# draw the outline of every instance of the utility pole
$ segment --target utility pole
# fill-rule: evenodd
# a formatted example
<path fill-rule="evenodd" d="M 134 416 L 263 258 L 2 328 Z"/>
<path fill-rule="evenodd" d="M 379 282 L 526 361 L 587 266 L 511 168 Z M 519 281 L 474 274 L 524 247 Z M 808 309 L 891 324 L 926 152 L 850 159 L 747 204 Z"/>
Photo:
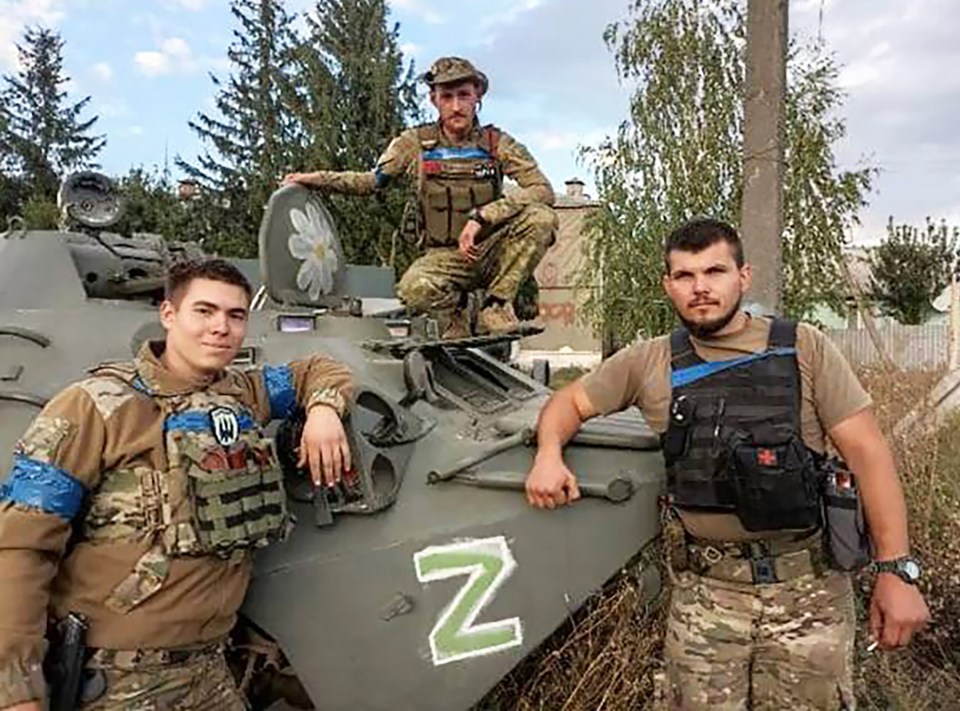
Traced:
<path fill-rule="evenodd" d="M 782 272 L 781 238 L 783 227 L 783 173 L 786 67 L 788 40 L 788 0 L 748 0 L 744 142 L 743 186 L 740 227 L 747 260 L 754 266 L 753 287 L 747 297 L 751 311 L 764 314 L 779 314 L 781 310 Z"/>

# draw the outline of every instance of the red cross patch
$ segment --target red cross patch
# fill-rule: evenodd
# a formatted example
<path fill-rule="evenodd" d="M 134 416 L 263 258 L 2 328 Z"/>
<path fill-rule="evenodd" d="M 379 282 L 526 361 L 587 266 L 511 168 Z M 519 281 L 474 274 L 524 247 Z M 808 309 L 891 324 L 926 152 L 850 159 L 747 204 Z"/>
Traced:
<path fill-rule="evenodd" d="M 757 454 L 757 462 L 760 466 L 769 467 L 773 467 L 777 465 L 777 457 L 775 452 L 770 449 L 760 449 Z"/>

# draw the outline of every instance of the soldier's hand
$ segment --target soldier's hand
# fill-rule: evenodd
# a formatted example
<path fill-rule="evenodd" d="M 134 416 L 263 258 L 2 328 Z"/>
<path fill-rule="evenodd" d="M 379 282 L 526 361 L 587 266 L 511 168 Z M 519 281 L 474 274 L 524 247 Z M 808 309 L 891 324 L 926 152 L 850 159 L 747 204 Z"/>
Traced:
<path fill-rule="evenodd" d="M 349 444 L 339 415 L 333 408 L 325 405 L 317 405 L 310 409 L 303 430 L 300 445 L 298 467 L 309 465 L 312 480 L 316 486 L 326 485 L 330 487 L 338 483 L 344 473 L 351 470 L 352 466 Z"/>
<path fill-rule="evenodd" d="M 42 711 L 42 706 L 40 702 L 36 701 L 27 701 L 29 702 L 20 703 L 13 706 L 2 708 L 0 711 Z"/>
<path fill-rule="evenodd" d="M 870 629 L 872 637 L 883 647 L 889 649 L 908 644 L 914 634 L 928 622 L 930 614 L 921 592 L 916 586 L 906 583 L 893 573 L 881 573 L 877 576 L 870 607 Z"/>
<path fill-rule="evenodd" d="M 477 237 L 482 228 L 480 224 L 473 220 L 468 220 L 461 232 L 459 236 L 458 245 L 459 252 L 471 262 L 476 261 L 479 255 L 478 249 L 475 243 Z"/>
<path fill-rule="evenodd" d="M 564 463 L 561 454 L 538 454 L 533 466 L 526 479 L 525 487 L 528 503 L 534 507 L 552 509 L 575 501 L 581 497 L 575 476 Z"/>
<path fill-rule="evenodd" d="M 281 180 L 281 185 L 286 186 L 286 185 L 297 184 L 306 187 L 311 187 L 311 178 L 312 174 L 308 173 L 289 173 Z"/>

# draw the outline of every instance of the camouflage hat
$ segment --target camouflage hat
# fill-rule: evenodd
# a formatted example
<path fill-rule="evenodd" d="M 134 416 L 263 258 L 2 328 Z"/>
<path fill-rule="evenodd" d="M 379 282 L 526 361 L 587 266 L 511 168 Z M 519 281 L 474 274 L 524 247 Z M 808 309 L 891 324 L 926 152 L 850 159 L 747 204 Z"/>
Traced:
<path fill-rule="evenodd" d="M 479 92 L 482 96 L 488 90 L 489 84 L 487 76 L 474 67 L 470 61 L 459 57 L 443 57 L 436 60 L 427 72 L 423 74 L 423 80 L 432 87 L 438 84 L 444 84 L 471 79 L 475 80 L 480 84 Z"/>

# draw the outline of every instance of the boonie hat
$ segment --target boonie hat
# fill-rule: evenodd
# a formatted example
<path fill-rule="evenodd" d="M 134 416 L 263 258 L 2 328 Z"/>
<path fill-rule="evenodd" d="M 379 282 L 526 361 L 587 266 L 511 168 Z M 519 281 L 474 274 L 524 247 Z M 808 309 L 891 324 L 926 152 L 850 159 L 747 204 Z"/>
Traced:
<path fill-rule="evenodd" d="M 480 86 L 480 95 L 486 94 L 489 84 L 487 77 L 468 60 L 458 57 L 443 57 L 436 60 L 431 66 L 429 70 L 422 75 L 423 80 L 432 87 L 438 84 L 446 84 L 471 79 L 476 80 Z"/>

